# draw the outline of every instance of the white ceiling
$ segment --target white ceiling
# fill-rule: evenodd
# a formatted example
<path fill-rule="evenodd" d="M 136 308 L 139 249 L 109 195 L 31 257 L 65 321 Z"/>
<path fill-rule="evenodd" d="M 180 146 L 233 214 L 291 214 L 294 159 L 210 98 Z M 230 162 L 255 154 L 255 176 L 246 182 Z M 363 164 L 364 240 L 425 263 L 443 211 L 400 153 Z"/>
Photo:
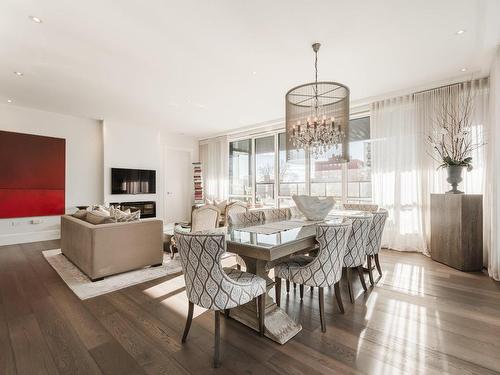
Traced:
<path fill-rule="evenodd" d="M 0 4 L 0 100 L 12 99 L 14 104 L 75 115 L 147 126 L 162 126 L 171 131 L 200 137 L 284 117 L 284 93 L 291 87 L 313 80 L 313 54 L 310 46 L 315 40 L 322 43 L 319 58 L 319 79 L 340 81 L 350 87 L 352 101 L 465 75 L 469 77 L 487 74 L 492 54 L 500 39 L 499 26 L 500 11 L 497 0 L 352 0 L 336 1 L 256 0 L 175 1 L 159 0 L 94 0 L 76 1 L 3 0 Z M 38 25 L 29 19 L 30 15 L 40 17 L 44 22 Z M 455 35 L 458 29 L 467 30 L 463 35 Z M 25 76 L 17 77 L 13 71 L 23 72 Z"/>

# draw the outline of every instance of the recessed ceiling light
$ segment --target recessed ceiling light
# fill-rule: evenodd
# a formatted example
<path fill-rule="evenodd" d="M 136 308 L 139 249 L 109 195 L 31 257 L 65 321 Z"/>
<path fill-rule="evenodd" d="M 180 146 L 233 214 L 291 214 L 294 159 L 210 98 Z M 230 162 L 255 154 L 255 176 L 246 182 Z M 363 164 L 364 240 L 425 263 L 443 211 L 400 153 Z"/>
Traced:
<path fill-rule="evenodd" d="M 42 20 L 39 18 L 35 16 L 29 16 L 30 19 L 34 22 L 39 24 L 42 23 Z"/>
<path fill-rule="evenodd" d="M 464 72 L 468 71 L 467 70 L 467 68 L 463 68 L 459 71 Z"/>
<path fill-rule="evenodd" d="M 12 100 L 11 99 L 7 99 L 7 103 L 12 103 Z"/>
<path fill-rule="evenodd" d="M 465 33 L 465 30 L 461 29 L 456 32 L 457 35 L 461 35 Z"/>
<path fill-rule="evenodd" d="M 23 76 L 23 73 L 18 71 L 14 71 L 14 74 L 18 76 Z"/>
<path fill-rule="evenodd" d="M 253 70 L 252 75 L 257 75 L 257 73 L 258 72 L 254 71 Z"/>

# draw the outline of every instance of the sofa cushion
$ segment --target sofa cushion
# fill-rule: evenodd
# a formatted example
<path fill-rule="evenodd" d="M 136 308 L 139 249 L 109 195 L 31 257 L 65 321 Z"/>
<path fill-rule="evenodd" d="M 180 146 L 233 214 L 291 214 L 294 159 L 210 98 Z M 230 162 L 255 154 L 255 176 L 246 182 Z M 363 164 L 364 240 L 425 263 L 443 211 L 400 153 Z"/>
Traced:
<path fill-rule="evenodd" d="M 93 210 L 88 212 L 87 213 L 86 218 L 85 220 L 90 223 L 96 225 L 100 224 L 113 223 L 117 221 L 116 219 L 112 217 L 107 213 L 97 210 Z"/>
<path fill-rule="evenodd" d="M 87 210 L 80 209 L 72 215 L 73 217 L 84 220 L 86 219 L 86 216 L 88 212 Z"/>

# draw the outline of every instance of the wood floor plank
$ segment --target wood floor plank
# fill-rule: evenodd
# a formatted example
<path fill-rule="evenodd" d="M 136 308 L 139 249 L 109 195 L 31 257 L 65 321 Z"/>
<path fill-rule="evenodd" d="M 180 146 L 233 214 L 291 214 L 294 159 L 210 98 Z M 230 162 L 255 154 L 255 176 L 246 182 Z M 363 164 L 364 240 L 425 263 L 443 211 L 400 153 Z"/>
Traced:
<path fill-rule="evenodd" d="M 0 374 L 89 373 L 118 374 L 251 374 L 328 374 L 332 373 L 353 374 L 500 374 L 500 283 L 493 281 L 483 273 L 463 273 L 435 262 L 420 254 L 383 251 L 380 257 L 384 273 L 375 286 L 364 292 L 358 279 L 354 283 L 356 302 L 350 305 L 344 282 L 341 289 L 346 314 L 340 314 L 331 289 L 325 289 L 325 312 L 327 332 L 321 334 L 317 290 L 311 292 L 307 287 L 302 302 L 294 289 L 282 296 L 282 306 L 290 316 L 302 324 L 303 330 L 285 345 L 279 345 L 258 335 L 232 319 L 221 319 L 221 339 L 222 367 L 216 370 L 212 368 L 213 342 L 213 312 L 197 308 L 187 343 L 181 346 L 180 341 L 187 311 L 187 300 L 182 276 L 170 275 L 85 301 L 79 300 L 43 257 L 42 250 L 59 248 L 59 240 L 0 247 Z"/>

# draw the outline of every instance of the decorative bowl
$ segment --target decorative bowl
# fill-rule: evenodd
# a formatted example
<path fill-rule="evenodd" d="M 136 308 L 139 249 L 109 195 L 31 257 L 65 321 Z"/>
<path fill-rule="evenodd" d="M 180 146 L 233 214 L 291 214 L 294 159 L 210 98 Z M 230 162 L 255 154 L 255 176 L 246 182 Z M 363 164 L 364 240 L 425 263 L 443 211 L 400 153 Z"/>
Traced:
<path fill-rule="evenodd" d="M 324 220 L 329 213 L 332 209 L 335 203 L 334 197 L 322 197 L 302 195 L 294 195 L 292 197 L 298 209 L 308 220 L 315 221 Z"/>

